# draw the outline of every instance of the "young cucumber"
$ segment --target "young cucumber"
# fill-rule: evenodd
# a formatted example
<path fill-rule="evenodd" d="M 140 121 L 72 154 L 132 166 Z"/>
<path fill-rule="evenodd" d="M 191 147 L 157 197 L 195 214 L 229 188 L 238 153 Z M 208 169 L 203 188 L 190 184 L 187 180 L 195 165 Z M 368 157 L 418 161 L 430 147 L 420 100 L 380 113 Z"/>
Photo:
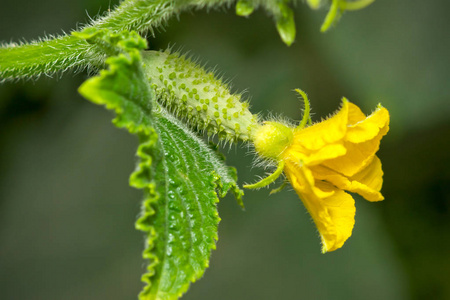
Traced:
<path fill-rule="evenodd" d="M 250 113 L 247 102 L 241 102 L 241 94 L 230 94 L 229 87 L 220 80 L 215 78 L 214 74 L 205 70 L 186 58 L 175 53 L 152 51 L 147 51 L 142 54 L 145 65 L 146 74 L 152 86 L 155 90 L 158 102 L 165 107 L 177 117 L 185 120 L 189 125 L 201 130 L 205 130 L 209 135 L 216 134 L 222 140 L 233 142 L 240 140 L 244 141 L 251 140 L 255 129 L 259 127 L 257 116 Z"/>

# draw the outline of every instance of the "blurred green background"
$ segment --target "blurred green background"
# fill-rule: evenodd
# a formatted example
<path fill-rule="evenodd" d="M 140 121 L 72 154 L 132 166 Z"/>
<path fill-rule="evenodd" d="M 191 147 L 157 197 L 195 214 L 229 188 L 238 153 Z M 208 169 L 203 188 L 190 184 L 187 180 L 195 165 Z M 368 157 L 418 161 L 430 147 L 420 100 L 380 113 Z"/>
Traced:
<path fill-rule="evenodd" d="M 220 223 L 218 244 L 204 277 L 193 285 L 183 299 L 450 299 L 450 67 L 449 2 L 442 0 L 428 1 L 410 0 L 378 1 L 362 11 L 346 13 L 335 29 L 325 34 L 318 32 L 326 11 L 313 11 L 301 3 L 296 8 L 297 40 L 289 49 L 280 41 L 273 22 L 260 10 L 248 18 L 236 17 L 233 10 L 185 12 L 148 40 L 152 49 L 182 48 L 212 67 L 217 66 L 224 78 L 231 78 L 235 91 L 246 90 L 254 111 L 263 115 L 280 114 L 299 120 L 301 104 L 292 89 L 300 88 L 308 92 L 316 121 L 336 110 L 343 95 L 369 113 L 381 102 L 391 113 L 391 130 L 383 140 L 379 154 L 385 173 L 383 192 L 386 200 L 380 203 L 369 203 L 357 196 L 356 228 L 343 248 L 325 255 L 320 254 L 320 241 L 312 221 L 295 193 L 289 189 L 269 197 L 268 190 L 246 191 L 246 212 L 241 211 L 232 197 L 227 197 L 219 203 Z M 141 192 L 128 186 L 128 177 L 134 168 L 137 139 L 111 124 L 111 113 L 84 100 L 75 90 L 88 76 L 68 73 L 56 80 L 43 76 L 35 82 L 4 83 L 0 88 L 0 299 L 135 299 L 141 288 L 140 277 L 146 267 L 141 255 L 144 238 L 134 227 L 140 204 Z M 36 39 L 46 34 L 66 33 L 117 2 L 101 1 L 16 0 L 3 3 L 0 12 L 0 40 L 4 42 Z M 252 167 L 252 158 L 244 144 L 223 149 L 230 165 L 237 165 L 240 183 L 253 182 L 262 171 Z"/>

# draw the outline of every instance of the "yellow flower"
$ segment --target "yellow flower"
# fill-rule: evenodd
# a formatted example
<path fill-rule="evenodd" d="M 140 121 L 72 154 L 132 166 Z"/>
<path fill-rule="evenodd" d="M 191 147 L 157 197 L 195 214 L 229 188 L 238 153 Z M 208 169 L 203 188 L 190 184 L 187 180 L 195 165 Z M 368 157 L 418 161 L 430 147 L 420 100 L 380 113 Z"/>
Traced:
<path fill-rule="evenodd" d="M 305 93 L 297 89 L 305 100 L 305 112 L 304 117 L 299 127 L 293 128 L 277 122 L 266 122 L 257 130 L 253 139 L 256 151 L 261 156 L 278 162 L 278 167 L 275 173 L 255 184 L 244 186 L 248 188 L 257 188 L 273 182 L 283 171 L 315 222 L 322 240 L 322 253 L 340 248 L 351 235 L 354 224 L 355 210 L 354 198 L 345 191 L 359 194 L 369 201 L 379 201 L 384 199 L 380 192 L 383 174 L 380 160 L 375 154 L 379 148 L 380 140 L 389 131 L 389 114 L 387 110 L 380 106 L 369 116 L 365 116 L 357 106 L 349 102 L 344 97 L 341 109 L 333 116 L 319 123 L 305 127 L 309 117 L 309 104 Z"/>

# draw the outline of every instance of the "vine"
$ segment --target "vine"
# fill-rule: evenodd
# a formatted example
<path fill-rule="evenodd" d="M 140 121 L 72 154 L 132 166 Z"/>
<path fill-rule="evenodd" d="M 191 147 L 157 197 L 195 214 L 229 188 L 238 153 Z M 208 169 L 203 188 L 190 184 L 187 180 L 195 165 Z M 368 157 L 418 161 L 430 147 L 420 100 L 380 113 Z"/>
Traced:
<path fill-rule="evenodd" d="M 148 262 L 147 272 L 141 277 L 146 285 L 140 295 L 140 299 L 176 299 L 186 292 L 190 284 L 200 278 L 209 264 L 210 253 L 216 246 L 219 218 L 216 205 L 220 198 L 232 191 L 242 208 L 243 191 L 238 187 L 235 169 L 228 167 L 217 152 L 196 135 L 203 131 L 227 143 L 244 142 L 254 144 L 257 155 L 269 165 L 277 166 L 275 173 L 258 183 L 244 187 L 257 188 L 270 184 L 284 173 L 313 217 L 322 237 L 324 251 L 332 251 L 342 246 L 354 225 L 343 228 L 334 218 L 337 214 L 351 224 L 354 216 L 352 198 L 342 190 L 359 193 L 371 201 L 381 201 L 381 165 L 375 155 L 381 137 L 387 133 L 389 118 L 387 111 L 381 107 L 367 119 L 358 108 L 344 100 L 342 110 L 329 120 L 313 125 L 309 115 L 309 102 L 305 92 L 297 90 L 305 102 L 305 117 L 297 128 L 274 121 L 264 121 L 250 112 L 248 103 L 242 100 L 242 95 L 231 93 L 228 85 L 181 54 L 147 49 L 146 35 L 156 35 L 155 29 L 164 26 L 170 18 L 191 10 L 231 7 L 235 1 L 202 0 L 125 0 L 113 10 L 82 28 L 67 35 L 19 44 L 11 43 L 0 46 L 0 80 L 34 79 L 40 76 L 87 69 L 96 75 L 86 80 L 79 89 L 80 94 L 93 103 L 114 111 L 116 116 L 113 123 L 138 137 L 137 166 L 130 178 L 130 185 L 143 190 L 144 196 L 140 215 L 135 227 L 145 233 L 146 241 L 143 256 Z M 282 41 L 289 46 L 295 41 L 294 1 L 282 0 L 239 0 L 236 4 L 236 15 L 248 17 L 258 8 L 263 8 L 274 21 Z M 329 30 L 346 10 L 356 10 L 368 6 L 373 0 L 348 1 L 344 0 L 333 0 L 320 31 Z M 354 146 L 366 151 L 359 165 L 351 170 L 342 170 L 333 159 L 347 159 Z M 342 201 L 348 209 L 344 212 L 333 211 L 324 201 Z M 307 4 L 314 10 L 325 6 L 327 1 L 308 0 Z M 309 131 L 314 132 L 317 141 L 310 141 Z"/>

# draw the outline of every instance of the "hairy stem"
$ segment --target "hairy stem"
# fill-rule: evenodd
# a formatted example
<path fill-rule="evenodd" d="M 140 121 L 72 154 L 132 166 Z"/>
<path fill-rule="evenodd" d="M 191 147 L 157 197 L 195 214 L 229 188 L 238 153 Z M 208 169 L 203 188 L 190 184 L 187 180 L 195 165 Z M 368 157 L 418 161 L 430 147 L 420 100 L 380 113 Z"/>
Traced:
<path fill-rule="evenodd" d="M 10 45 L 6 47 L 0 48 L 0 75 L 1 79 L 17 79 L 41 75 L 42 74 L 50 75 L 59 71 L 64 71 L 70 68 L 84 67 L 88 65 L 98 67 L 102 62 L 101 55 L 96 51 L 96 46 L 89 44 L 85 41 L 72 36 L 65 36 L 56 39 L 21 45 Z"/>
<path fill-rule="evenodd" d="M 89 44 L 84 40 L 71 36 L 65 36 L 49 40 L 39 41 L 21 45 L 10 44 L 0 48 L 0 79 L 13 79 L 37 76 L 44 74 L 50 75 L 56 72 L 69 69 L 90 67 L 97 68 L 103 65 L 106 55 L 94 45 Z M 99 19 L 89 26 L 100 29 L 108 29 L 114 32 L 118 32 L 123 30 L 136 31 L 141 34 L 153 33 L 154 28 L 160 26 L 171 17 L 187 9 L 227 5 L 232 1 L 206 0 L 134 0 L 124 0 L 117 8 L 107 15 Z"/>

